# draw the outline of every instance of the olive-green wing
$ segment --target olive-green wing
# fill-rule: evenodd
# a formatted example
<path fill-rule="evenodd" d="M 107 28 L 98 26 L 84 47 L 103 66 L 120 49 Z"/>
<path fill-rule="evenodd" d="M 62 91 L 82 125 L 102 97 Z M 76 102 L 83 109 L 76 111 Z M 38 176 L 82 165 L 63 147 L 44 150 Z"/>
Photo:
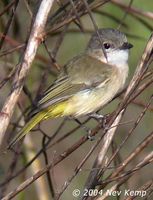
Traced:
<path fill-rule="evenodd" d="M 62 100 L 65 100 L 79 91 L 80 91 L 86 88 L 86 85 L 82 83 L 83 84 L 72 84 L 70 80 L 67 78 L 63 80 L 59 82 L 58 82 L 52 87 L 47 91 L 46 91 L 44 95 L 39 101 L 37 105 L 40 109 L 45 108 L 53 104 Z"/>
<path fill-rule="evenodd" d="M 39 100 L 38 105 L 38 107 L 40 110 L 45 108 L 55 103 L 69 98 L 78 92 L 87 89 L 91 89 L 97 87 L 102 83 L 104 82 L 105 83 L 109 81 L 110 74 L 112 73 L 112 67 L 109 65 L 105 64 L 98 60 L 90 56 L 86 55 L 85 55 L 80 56 L 75 58 L 66 65 L 63 69 L 57 80 L 52 86 L 48 88 L 48 90 L 44 93 L 43 97 Z"/>

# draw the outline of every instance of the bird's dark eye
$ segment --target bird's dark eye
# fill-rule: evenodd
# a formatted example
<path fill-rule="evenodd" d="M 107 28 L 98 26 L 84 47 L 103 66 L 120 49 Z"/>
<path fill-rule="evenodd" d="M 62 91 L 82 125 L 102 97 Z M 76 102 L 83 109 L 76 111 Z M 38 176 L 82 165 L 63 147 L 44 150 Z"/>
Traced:
<path fill-rule="evenodd" d="M 105 49 L 109 49 L 111 45 L 109 43 L 105 43 L 103 44 Z"/>

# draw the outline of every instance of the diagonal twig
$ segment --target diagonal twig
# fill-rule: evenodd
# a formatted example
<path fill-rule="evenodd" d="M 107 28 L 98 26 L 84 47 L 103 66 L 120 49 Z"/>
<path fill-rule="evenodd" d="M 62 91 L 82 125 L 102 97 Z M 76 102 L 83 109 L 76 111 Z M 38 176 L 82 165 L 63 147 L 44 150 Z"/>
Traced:
<path fill-rule="evenodd" d="M 0 122 L 1 120 L 0 127 L 0 148 L 5 138 L 5 133 L 10 121 L 12 115 L 16 104 L 24 84 L 24 81 L 27 75 L 36 54 L 37 49 L 39 45 L 43 38 L 42 37 L 42 32 L 44 31 L 45 25 L 47 21 L 48 15 L 53 4 L 54 0 L 42 0 L 33 24 L 25 50 L 22 59 L 19 64 L 13 81 L 12 91 L 11 92 L 7 98 L 4 105 L 2 109 L 2 113 L 6 113 L 0 115 Z"/>

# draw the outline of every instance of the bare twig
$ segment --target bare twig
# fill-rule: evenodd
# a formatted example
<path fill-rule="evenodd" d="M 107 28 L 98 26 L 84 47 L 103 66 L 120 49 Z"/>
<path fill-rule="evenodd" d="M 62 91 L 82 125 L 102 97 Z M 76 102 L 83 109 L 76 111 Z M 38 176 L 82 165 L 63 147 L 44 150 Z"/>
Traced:
<path fill-rule="evenodd" d="M 145 192 L 143 193 L 147 195 L 145 195 L 146 199 L 148 195 L 147 193 L 149 193 L 150 188 L 151 189 L 153 189 L 153 180 L 149 180 L 151 181 L 147 181 L 144 185 L 137 189 L 134 190 L 136 191 L 140 191 Z M 135 195 L 133 196 L 128 197 L 126 198 L 125 196 L 124 200 L 132 200 L 138 197 Z"/>
<path fill-rule="evenodd" d="M 110 188 L 109 187 L 109 192 L 111 192 L 115 190 L 120 186 L 134 174 L 139 170 L 152 162 L 153 162 L 153 151 L 151 152 L 140 162 L 136 165 L 136 167 L 126 173 L 125 171 L 125 173 L 121 175 L 119 179 L 120 179 L 117 183 Z M 102 200 L 106 199 L 109 194 L 110 193 L 106 192 L 100 197 L 98 196 L 99 197 L 95 199 L 97 200 Z"/>
<path fill-rule="evenodd" d="M 104 159 L 110 145 L 114 136 L 115 132 L 117 128 L 117 126 L 123 114 L 123 112 L 121 112 L 115 120 L 113 124 L 111 125 L 115 128 L 112 128 L 108 131 L 106 133 L 103 139 L 103 145 L 102 143 L 101 148 L 96 159 L 95 159 L 92 169 L 93 169 L 89 175 L 89 176 L 86 183 L 85 188 L 86 189 L 94 188 L 97 183 L 97 178 L 99 173 L 102 168 L 104 163 Z"/>
<path fill-rule="evenodd" d="M 14 10 L 13 8 L 9 19 L 6 26 L 5 30 L 3 34 L 3 36 L 0 41 L 0 50 L 2 48 L 5 38 L 9 30 L 11 24 L 14 18 L 15 11 L 17 8 L 19 1 L 20 0 L 16 0 L 14 3 Z"/>
<path fill-rule="evenodd" d="M 0 17 L 11 8 L 14 4 L 16 0 L 14 0 L 10 2 L 3 10 L 0 14 Z"/>
<path fill-rule="evenodd" d="M 102 187 L 101 188 L 105 187 L 105 184 L 107 184 L 111 182 L 116 180 L 120 173 L 123 172 L 123 171 L 130 162 L 143 150 L 153 141 L 153 132 L 151 132 L 137 147 L 133 150 L 134 151 L 129 154 L 129 155 L 112 174 L 112 175 L 109 176 L 109 179 L 107 176 L 107 180 L 104 180 L 98 183 L 102 184 Z"/>
<path fill-rule="evenodd" d="M 18 66 L 14 79 L 11 93 L 6 100 L 1 112 L 6 114 L 1 114 L 0 117 L 0 122 L 1 120 L 0 127 L 0 145 L 1 147 L 5 137 L 5 133 L 9 123 L 14 110 L 14 108 L 18 99 L 24 84 L 24 80 L 27 75 L 29 70 L 31 66 L 31 64 L 36 54 L 36 53 L 38 46 L 42 40 L 42 33 L 44 30 L 48 15 L 53 4 L 54 0 L 42 0 L 37 14 L 33 25 L 31 31 L 26 48 L 23 56 L 21 61 Z"/>
<path fill-rule="evenodd" d="M 148 11 L 144 11 L 134 7 L 130 7 L 122 2 L 121 0 L 112 0 L 111 2 L 120 7 L 123 9 L 128 10 L 128 12 L 133 13 L 139 14 L 141 16 L 148 17 L 146 18 L 153 19 L 153 13 Z"/>
<path fill-rule="evenodd" d="M 105 164 L 105 167 L 101 172 L 100 174 L 101 176 L 108 167 L 112 161 L 116 156 L 120 150 L 124 145 L 125 143 L 132 134 L 138 125 L 140 121 L 140 119 L 141 121 L 146 112 L 149 106 L 152 102 L 152 97 L 151 97 L 148 103 L 145 107 L 143 111 L 141 112 L 133 126 L 130 130 L 127 135 L 124 139 L 119 145 L 118 147 L 114 152 L 112 156 L 109 160 L 107 164 L 106 166 Z"/>

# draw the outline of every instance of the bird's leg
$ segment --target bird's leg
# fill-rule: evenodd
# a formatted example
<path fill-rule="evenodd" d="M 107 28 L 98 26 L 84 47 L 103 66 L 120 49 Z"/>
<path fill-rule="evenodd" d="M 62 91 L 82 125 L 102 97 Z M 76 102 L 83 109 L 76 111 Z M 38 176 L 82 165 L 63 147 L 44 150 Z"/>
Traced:
<path fill-rule="evenodd" d="M 91 132 L 91 130 L 83 124 L 80 122 L 81 121 L 75 118 L 75 120 L 74 118 L 75 122 L 79 124 L 87 133 Z"/>
<path fill-rule="evenodd" d="M 69 120 L 74 120 L 76 123 L 80 125 L 80 127 L 82 127 L 87 133 L 91 131 L 85 126 L 85 125 L 81 123 L 81 121 L 76 118 L 69 116 L 68 117 Z"/>
<path fill-rule="evenodd" d="M 97 113 L 96 113 L 89 114 L 90 117 L 96 119 L 94 120 L 103 121 L 104 117 L 105 119 L 104 115 L 102 115 Z"/>
<path fill-rule="evenodd" d="M 91 129 L 90 129 L 80 122 L 81 121 L 75 118 L 74 121 L 75 119 L 75 123 L 76 122 L 86 131 L 88 135 L 88 139 L 92 141 L 95 139 L 93 138 L 95 137 L 91 136 Z"/>
<path fill-rule="evenodd" d="M 92 113 L 88 115 L 90 116 L 89 117 L 93 118 L 94 119 L 103 125 L 101 126 L 105 128 L 106 124 L 106 122 L 107 116 L 102 115 L 97 113 Z"/>

